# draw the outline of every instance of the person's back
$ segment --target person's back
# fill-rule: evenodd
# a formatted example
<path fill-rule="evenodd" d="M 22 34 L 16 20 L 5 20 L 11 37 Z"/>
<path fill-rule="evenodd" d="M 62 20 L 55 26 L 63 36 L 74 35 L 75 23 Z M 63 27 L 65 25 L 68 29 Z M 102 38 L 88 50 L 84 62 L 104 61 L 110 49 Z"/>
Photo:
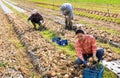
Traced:
<path fill-rule="evenodd" d="M 42 20 L 43 20 L 43 17 L 38 13 L 34 14 L 32 14 L 29 18 L 29 20 L 33 21 L 33 22 L 37 23 Z"/>
<path fill-rule="evenodd" d="M 64 3 L 61 7 L 61 9 L 64 16 L 65 12 L 72 12 L 73 8 L 73 6 L 69 3 Z"/>

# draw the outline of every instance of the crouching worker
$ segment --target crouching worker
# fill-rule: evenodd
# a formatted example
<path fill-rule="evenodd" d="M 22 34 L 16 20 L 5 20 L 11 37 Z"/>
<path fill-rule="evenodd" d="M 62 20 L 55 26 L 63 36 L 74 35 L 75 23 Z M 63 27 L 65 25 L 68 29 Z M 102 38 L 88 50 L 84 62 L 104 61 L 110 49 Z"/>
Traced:
<path fill-rule="evenodd" d="M 62 13 L 65 17 L 65 26 L 66 24 L 65 29 L 70 29 L 71 30 L 72 29 L 72 25 L 73 15 L 73 6 L 69 3 L 63 3 L 65 4 L 61 5 L 61 9 Z"/>
<path fill-rule="evenodd" d="M 77 55 L 76 64 L 78 65 L 85 64 L 83 65 L 88 66 L 89 62 L 88 64 L 88 58 L 92 57 L 94 63 L 95 62 L 100 62 L 100 59 L 101 61 L 103 54 L 104 56 L 104 50 L 101 48 L 97 49 L 96 42 L 95 38 L 93 36 L 85 34 L 85 32 L 84 31 L 79 29 L 79 30 L 76 31 L 76 35 L 77 39 L 75 46 L 76 51 Z"/>
<path fill-rule="evenodd" d="M 40 13 L 38 13 L 38 12 L 35 8 L 32 12 L 31 16 L 28 18 L 28 23 L 30 19 L 33 25 L 35 30 L 37 30 L 36 25 L 37 24 L 38 24 L 40 29 L 40 25 L 41 27 L 44 23 L 44 20 Z"/>

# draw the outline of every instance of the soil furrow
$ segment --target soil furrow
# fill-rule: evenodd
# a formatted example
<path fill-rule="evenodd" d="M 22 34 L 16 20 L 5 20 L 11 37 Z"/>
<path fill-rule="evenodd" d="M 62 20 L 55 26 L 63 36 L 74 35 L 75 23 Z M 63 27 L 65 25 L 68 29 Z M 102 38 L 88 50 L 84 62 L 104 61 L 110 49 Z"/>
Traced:
<path fill-rule="evenodd" d="M 17 36 L 14 31 L 13 27 L 12 26 L 9 22 L 4 14 L 1 9 L 0 7 L 0 78 L 6 78 L 10 77 L 17 78 L 27 78 L 31 77 L 34 72 L 32 68 L 29 67 L 33 67 L 31 63 L 30 58 L 27 56 L 25 48 L 20 42 Z"/>

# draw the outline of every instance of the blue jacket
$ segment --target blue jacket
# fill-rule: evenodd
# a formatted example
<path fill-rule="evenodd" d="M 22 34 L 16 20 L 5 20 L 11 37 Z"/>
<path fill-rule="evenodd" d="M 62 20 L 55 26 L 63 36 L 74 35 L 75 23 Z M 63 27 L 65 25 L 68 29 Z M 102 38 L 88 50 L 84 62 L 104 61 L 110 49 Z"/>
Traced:
<path fill-rule="evenodd" d="M 69 3 L 66 3 L 62 4 L 60 9 L 61 9 L 63 15 L 69 15 L 72 19 L 73 17 L 73 6 Z"/>

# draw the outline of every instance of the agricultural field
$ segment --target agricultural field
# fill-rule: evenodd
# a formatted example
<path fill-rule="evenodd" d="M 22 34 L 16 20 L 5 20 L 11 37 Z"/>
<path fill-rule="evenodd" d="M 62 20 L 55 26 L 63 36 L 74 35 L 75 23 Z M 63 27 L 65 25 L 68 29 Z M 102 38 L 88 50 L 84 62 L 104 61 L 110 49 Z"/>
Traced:
<path fill-rule="evenodd" d="M 110 13 L 119 13 L 120 11 L 119 7 L 120 5 L 120 1 L 118 0 L 98 0 L 100 1 L 96 0 L 43 0 L 45 1 L 41 0 L 28 0 L 34 2 L 46 3 L 56 5 L 60 5 L 66 2 L 72 3 L 74 6 L 74 8 L 81 8 L 85 9 L 94 10 L 100 11 L 107 12 L 107 9 L 111 10 L 110 11 Z"/>
<path fill-rule="evenodd" d="M 57 1 L 51 0 L 53 1 L 49 0 L 43 0 L 45 1 L 41 0 L 28 0 L 34 2 L 40 6 L 53 9 L 58 10 L 59 10 L 59 6 L 63 3 L 65 2 L 69 2 L 73 4 L 74 6 L 75 12 L 74 10 L 75 14 L 81 15 L 79 16 L 84 16 L 89 18 L 93 18 L 97 20 L 100 20 L 112 22 L 120 23 L 120 19 L 119 14 L 120 10 L 119 7 L 120 7 L 119 3 L 120 1 L 114 0 L 103 0 L 99 1 L 93 0 L 86 0 L 82 1 L 82 0 L 75 2 L 77 1 L 65 0 L 55 0 Z M 51 6 L 46 6 L 46 5 L 50 5 Z"/>
<path fill-rule="evenodd" d="M 75 36 L 75 32 L 73 30 L 71 31 L 64 29 L 65 24 L 64 23 L 64 17 L 61 13 L 60 9 L 60 5 L 66 2 L 69 2 L 73 4 L 74 8 L 74 12 L 75 16 L 73 22 L 75 26 L 80 25 L 81 28 L 88 34 L 92 35 L 96 38 L 98 47 L 104 48 L 105 52 L 103 58 L 103 62 L 104 60 L 111 64 L 114 62 L 115 66 L 117 64 L 118 71 L 111 71 L 114 70 L 114 64 L 110 69 L 106 66 L 104 66 L 104 71 L 103 78 L 118 78 L 120 77 L 119 73 L 120 63 L 119 65 L 120 59 L 120 7 L 120 1 L 118 0 L 0 0 L 0 55 L 0 78 L 82 78 L 83 76 L 82 74 L 84 69 L 83 67 L 77 68 L 75 68 L 75 66 L 76 52 L 74 47 L 76 40 Z M 43 17 L 45 20 L 45 26 L 42 28 L 45 30 L 35 30 L 33 29 L 33 25 L 27 21 L 28 17 L 30 16 L 31 12 L 33 9 L 37 9 Z M 67 39 L 69 44 L 66 46 L 60 46 L 52 42 L 52 38 L 58 36 L 62 38 L 63 39 Z"/>

